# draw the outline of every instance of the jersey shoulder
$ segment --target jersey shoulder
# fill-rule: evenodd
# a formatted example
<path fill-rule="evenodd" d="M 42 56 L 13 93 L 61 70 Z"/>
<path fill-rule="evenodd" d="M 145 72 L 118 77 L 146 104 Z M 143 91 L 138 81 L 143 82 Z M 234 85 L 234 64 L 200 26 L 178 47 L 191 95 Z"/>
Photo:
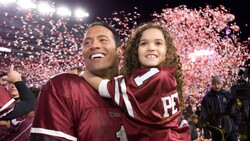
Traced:
<path fill-rule="evenodd" d="M 15 103 L 14 105 L 15 100 L 13 99 L 8 91 L 8 90 L 3 87 L 0 86 L 0 98 L 1 96 L 0 103 L 0 118 L 6 115 L 14 109 Z"/>

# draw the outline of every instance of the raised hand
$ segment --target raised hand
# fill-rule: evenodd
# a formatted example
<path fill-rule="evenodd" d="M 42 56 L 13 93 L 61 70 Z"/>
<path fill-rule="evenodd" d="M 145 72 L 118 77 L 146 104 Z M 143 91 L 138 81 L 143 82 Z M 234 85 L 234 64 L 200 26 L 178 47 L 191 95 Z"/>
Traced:
<path fill-rule="evenodd" d="M 22 81 L 22 78 L 20 73 L 16 71 L 14 71 L 14 65 L 11 65 L 7 76 L 3 76 L 2 78 L 4 81 L 8 81 L 9 82 L 14 83 L 18 81 Z"/>

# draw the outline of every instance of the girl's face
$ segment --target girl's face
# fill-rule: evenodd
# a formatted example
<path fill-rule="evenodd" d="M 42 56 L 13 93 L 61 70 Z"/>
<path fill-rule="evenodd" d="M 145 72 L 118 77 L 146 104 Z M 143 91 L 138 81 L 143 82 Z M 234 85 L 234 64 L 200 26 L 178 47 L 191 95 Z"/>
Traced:
<path fill-rule="evenodd" d="M 138 50 L 138 54 L 139 60 L 141 64 L 141 67 L 149 68 L 150 67 L 156 67 L 165 60 L 166 50 L 167 52 L 165 39 L 161 30 L 155 28 L 151 28 L 144 31 L 143 30 L 142 36 L 140 40 Z"/>

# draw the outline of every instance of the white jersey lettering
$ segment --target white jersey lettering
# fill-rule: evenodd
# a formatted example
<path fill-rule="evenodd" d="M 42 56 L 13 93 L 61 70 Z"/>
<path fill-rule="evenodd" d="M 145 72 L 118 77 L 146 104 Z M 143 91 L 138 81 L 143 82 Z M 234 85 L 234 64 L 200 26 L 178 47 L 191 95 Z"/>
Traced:
<path fill-rule="evenodd" d="M 163 103 L 164 111 L 164 117 L 168 117 L 170 116 L 168 110 L 169 109 L 171 109 L 171 115 L 175 114 L 178 110 L 177 106 L 176 105 L 175 99 L 178 99 L 178 93 L 175 93 L 170 96 L 162 97 L 161 99 Z"/>

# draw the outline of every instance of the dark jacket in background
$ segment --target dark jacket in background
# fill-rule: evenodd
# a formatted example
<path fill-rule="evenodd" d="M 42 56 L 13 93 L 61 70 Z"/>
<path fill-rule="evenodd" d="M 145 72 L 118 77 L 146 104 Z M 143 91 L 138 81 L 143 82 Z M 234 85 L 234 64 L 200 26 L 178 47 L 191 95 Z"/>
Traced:
<path fill-rule="evenodd" d="M 212 136 L 224 136 L 221 138 L 225 139 L 230 136 L 231 140 L 231 134 L 236 134 L 237 132 L 235 122 L 237 123 L 239 122 L 235 120 L 237 116 L 235 115 L 236 113 L 233 115 L 230 114 L 231 108 L 229 105 L 230 101 L 231 101 L 230 97 L 230 93 L 222 89 L 218 92 L 212 89 L 204 96 L 204 97 L 202 101 L 201 108 L 200 119 L 203 124 L 207 126 L 212 133 Z M 237 118 L 237 120 L 240 120 L 240 118 Z"/>

